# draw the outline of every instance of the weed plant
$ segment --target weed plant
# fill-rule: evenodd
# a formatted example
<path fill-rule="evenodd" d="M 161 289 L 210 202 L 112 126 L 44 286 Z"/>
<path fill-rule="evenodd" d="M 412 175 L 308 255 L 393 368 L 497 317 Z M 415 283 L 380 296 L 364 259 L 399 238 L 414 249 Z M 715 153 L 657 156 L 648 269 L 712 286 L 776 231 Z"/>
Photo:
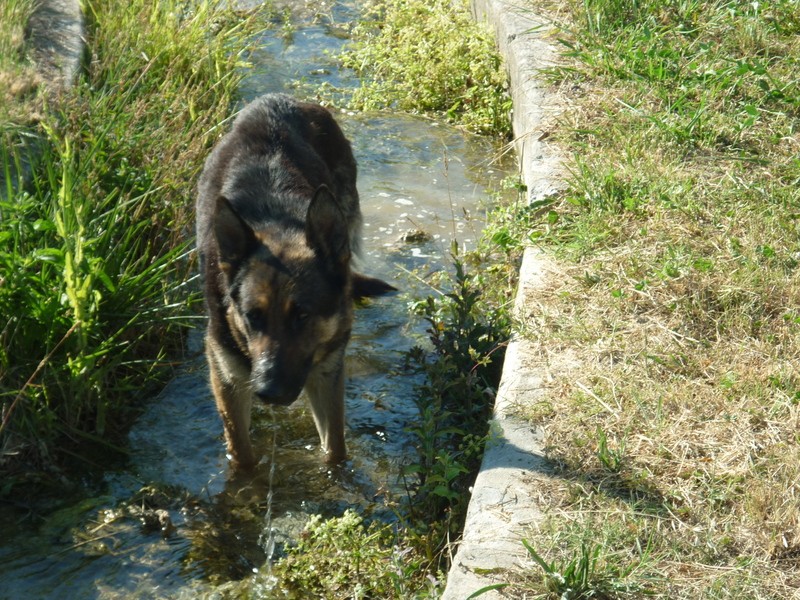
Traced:
<path fill-rule="evenodd" d="M 0 312 L 4 317 L 0 337 L 0 388 L 3 409 L 0 430 L 0 472 L 6 475 L 2 492 L 6 494 L 15 483 L 76 453 L 86 461 L 84 441 L 113 445 L 144 396 L 152 392 L 167 373 L 192 307 L 193 296 L 183 283 L 187 278 L 193 185 L 203 157 L 230 109 L 237 87 L 237 65 L 255 21 L 205 4 L 141 0 L 123 3 L 97 0 L 85 4 L 91 59 L 75 88 L 49 100 L 38 127 L 23 134 L 38 137 L 36 153 L 27 157 L 19 135 L 7 132 L 0 151 L 7 185 L 0 192 Z M 16 181 L 23 162 L 32 165 L 30 179 Z"/>
<path fill-rule="evenodd" d="M 432 284 L 437 292 L 411 304 L 411 311 L 428 323 L 427 342 L 409 349 L 406 357 L 407 367 L 423 375 L 423 382 L 416 391 L 415 402 L 419 419 L 407 428 L 415 441 L 416 454 L 402 472 L 408 495 L 399 503 L 398 513 L 403 539 L 424 558 L 422 566 L 433 575 L 449 571 L 452 543 L 460 537 L 469 502 L 470 490 L 479 469 L 485 448 L 491 437 L 490 424 L 507 345 L 512 329 L 511 308 L 526 228 L 517 217 L 525 186 L 512 185 L 514 201 L 509 201 L 508 190 L 497 195 L 497 206 L 490 211 L 478 248 L 461 254 L 455 241 L 451 247 L 452 271 L 441 272 Z"/>
<path fill-rule="evenodd" d="M 317 516 L 308 523 L 301 540 L 276 567 L 274 574 L 280 582 L 282 598 L 299 599 L 312 597 L 329 598 L 380 598 L 393 599 L 435 597 L 435 579 L 426 577 L 416 553 L 409 547 L 400 545 L 392 527 L 376 522 L 366 523 L 362 516 L 348 509 L 342 517 L 324 520 Z M 260 578 L 256 578 L 256 589 Z"/>
<path fill-rule="evenodd" d="M 568 190 L 550 204 L 530 238 L 563 259 L 563 273 L 538 297 L 538 308 L 525 330 L 552 366 L 567 354 L 577 367 L 564 366 L 539 402 L 529 407 L 530 419 L 546 424 L 546 448 L 561 477 L 543 484 L 541 492 L 548 517 L 527 539 L 538 567 L 571 564 L 589 538 L 599 545 L 597 582 L 608 574 L 640 595 L 662 598 L 794 598 L 800 583 L 800 318 L 800 290 L 798 210 L 800 203 L 800 7 L 793 1 L 733 2 L 620 2 L 616 0 L 584 0 L 564 2 L 558 16 L 564 63 L 544 73 L 552 84 L 574 96 L 555 136 L 570 153 Z M 558 594 L 539 580 L 519 593 Z M 621 588 L 599 597 L 626 597 Z M 554 6 L 543 2 L 534 9 L 545 12 Z"/>
<path fill-rule="evenodd" d="M 563 564 L 549 563 L 543 559 L 527 541 L 523 540 L 523 544 L 532 560 L 541 568 L 544 576 L 544 587 L 550 594 L 563 600 L 581 600 L 594 598 L 601 599 L 612 598 L 644 591 L 626 586 L 624 582 L 626 574 L 612 572 L 613 567 L 604 572 L 602 562 L 605 556 L 602 546 L 584 541 L 577 556 Z"/>
<path fill-rule="evenodd" d="M 414 305 L 413 310 L 430 324 L 427 330 L 430 347 L 415 346 L 408 352 L 407 359 L 410 367 L 424 375 L 424 381 L 414 397 L 420 420 L 409 428 L 416 441 L 418 456 L 404 471 L 405 476 L 414 475 L 413 492 L 408 496 L 409 520 L 414 523 L 442 522 L 447 525 L 442 533 L 456 535 L 462 526 L 469 497 L 468 489 L 473 481 L 482 457 L 510 328 L 509 316 L 503 305 L 497 306 L 487 301 L 483 290 L 487 282 L 484 277 L 469 273 L 453 244 L 453 278 L 445 283 L 451 291 L 439 296 L 430 296 Z"/>
<path fill-rule="evenodd" d="M 486 27 L 475 23 L 464 0 L 406 0 L 396 1 L 374 0 L 368 4 L 365 18 L 353 30 L 352 41 L 346 47 L 340 58 L 345 67 L 354 69 L 362 81 L 349 99 L 350 106 L 358 110 L 393 109 L 416 113 L 437 115 L 476 132 L 501 136 L 511 135 L 510 114 L 511 104 L 504 65 L 496 49 L 492 34 Z"/>

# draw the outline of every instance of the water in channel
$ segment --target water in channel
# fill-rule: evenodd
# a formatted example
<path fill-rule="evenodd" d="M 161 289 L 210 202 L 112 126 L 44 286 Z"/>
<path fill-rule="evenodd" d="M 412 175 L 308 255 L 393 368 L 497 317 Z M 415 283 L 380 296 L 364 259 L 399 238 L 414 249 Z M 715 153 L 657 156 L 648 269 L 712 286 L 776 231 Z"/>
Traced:
<path fill-rule="evenodd" d="M 209 595 L 246 577 L 265 562 L 266 557 L 295 537 L 311 514 L 340 515 L 349 507 L 380 516 L 386 495 L 403 493 L 398 467 L 415 452 L 405 427 L 416 418 L 412 397 L 418 381 L 403 368 L 403 352 L 424 337 L 424 326 L 409 319 L 408 298 L 431 293 L 411 272 L 424 273 L 445 267 L 451 241 L 470 247 L 479 236 L 488 195 L 506 174 L 494 161 L 498 152 L 491 142 L 425 118 L 392 113 L 335 113 L 352 144 L 359 166 L 359 186 L 364 216 L 364 254 L 359 269 L 394 283 L 403 292 L 358 309 L 347 364 L 347 435 L 350 460 L 344 470 L 332 473 L 321 465 L 316 430 L 302 398 L 288 409 L 256 409 L 253 438 L 266 458 L 254 476 L 234 477 L 227 468 L 221 426 L 208 385 L 200 328 L 190 336 L 189 356 L 179 375 L 152 401 L 129 434 L 130 457 L 124 467 L 87 482 L 83 497 L 53 501 L 52 508 L 33 513 L 8 507 L 0 508 L 0 598 L 190 598 Z M 268 31 L 261 36 L 241 91 L 245 101 L 272 90 L 294 93 L 297 81 L 328 82 L 338 87 L 358 84 L 351 74 L 339 70 L 328 56 L 345 42 L 347 26 L 359 17 L 354 3 L 317 3 L 313 11 L 298 1 L 290 4 L 292 27 Z"/>

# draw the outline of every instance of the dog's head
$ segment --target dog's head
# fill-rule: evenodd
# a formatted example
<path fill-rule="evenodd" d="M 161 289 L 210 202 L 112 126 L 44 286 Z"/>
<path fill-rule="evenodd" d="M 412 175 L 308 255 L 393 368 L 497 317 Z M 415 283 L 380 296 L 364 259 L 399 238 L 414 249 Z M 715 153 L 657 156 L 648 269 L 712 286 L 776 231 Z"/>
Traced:
<path fill-rule="evenodd" d="M 225 278 L 228 291 L 227 321 L 237 345 L 250 360 L 250 382 L 254 393 L 266 403 L 288 405 L 297 398 L 312 367 L 347 342 L 352 324 L 353 286 L 354 278 L 350 271 L 351 257 L 348 222 L 337 200 L 326 186 L 322 186 L 316 192 L 308 208 L 304 227 L 272 223 L 257 231 L 250 227 L 224 198 L 218 199 L 214 227 L 221 276 Z M 362 296 L 361 283 L 357 283 L 358 294 Z"/>

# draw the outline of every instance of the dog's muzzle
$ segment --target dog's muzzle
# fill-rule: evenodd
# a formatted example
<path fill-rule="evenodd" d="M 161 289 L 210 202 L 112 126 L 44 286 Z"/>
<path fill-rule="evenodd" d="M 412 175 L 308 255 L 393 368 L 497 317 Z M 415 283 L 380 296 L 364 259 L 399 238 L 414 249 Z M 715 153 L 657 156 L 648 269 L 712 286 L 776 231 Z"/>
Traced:
<path fill-rule="evenodd" d="M 278 376 L 279 370 L 274 364 L 269 369 L 257 369 L 252 373 L 251 384 L 254 393 L 257 398 L 266 404 L 284 406 L 290 405 L 299 395 L 302 386 L 298 387 L 290 385 L 280 377 Z"/>
<path fill-rule="evenodd" d="M 296 370 L 289 367 L 284 358 L 279 354 L 268 354 L 264 353 L 253 365 L 250 381 L 254 395 L 265 404 L 287 406 L 294 402 L 300 394 L 305 384 L 307 369 Z"/>
<path fill-rule="evenodd" d="M 287 406 L 293 403 L 299 395 L 299 392 L 295 393 L 287 393 L 282 390 L 282 388 L 272 385 L 266 386 L 254 387 L 254 395 L 265 404 L 283 406 Z"/>

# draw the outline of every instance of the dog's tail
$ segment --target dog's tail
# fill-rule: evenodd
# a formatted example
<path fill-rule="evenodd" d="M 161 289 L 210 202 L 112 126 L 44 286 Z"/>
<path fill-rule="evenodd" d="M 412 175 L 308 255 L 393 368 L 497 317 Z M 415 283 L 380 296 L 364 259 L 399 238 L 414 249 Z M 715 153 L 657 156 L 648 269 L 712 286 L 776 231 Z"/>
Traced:
<path fill-rule="evenodd" d="M 398 289 L 379 279 L 368 276 L 355 272 L 352 273 L 353 294 L 354 300 L 359 301 L 369 297 L 381 296 L 397 290 Z"/>

